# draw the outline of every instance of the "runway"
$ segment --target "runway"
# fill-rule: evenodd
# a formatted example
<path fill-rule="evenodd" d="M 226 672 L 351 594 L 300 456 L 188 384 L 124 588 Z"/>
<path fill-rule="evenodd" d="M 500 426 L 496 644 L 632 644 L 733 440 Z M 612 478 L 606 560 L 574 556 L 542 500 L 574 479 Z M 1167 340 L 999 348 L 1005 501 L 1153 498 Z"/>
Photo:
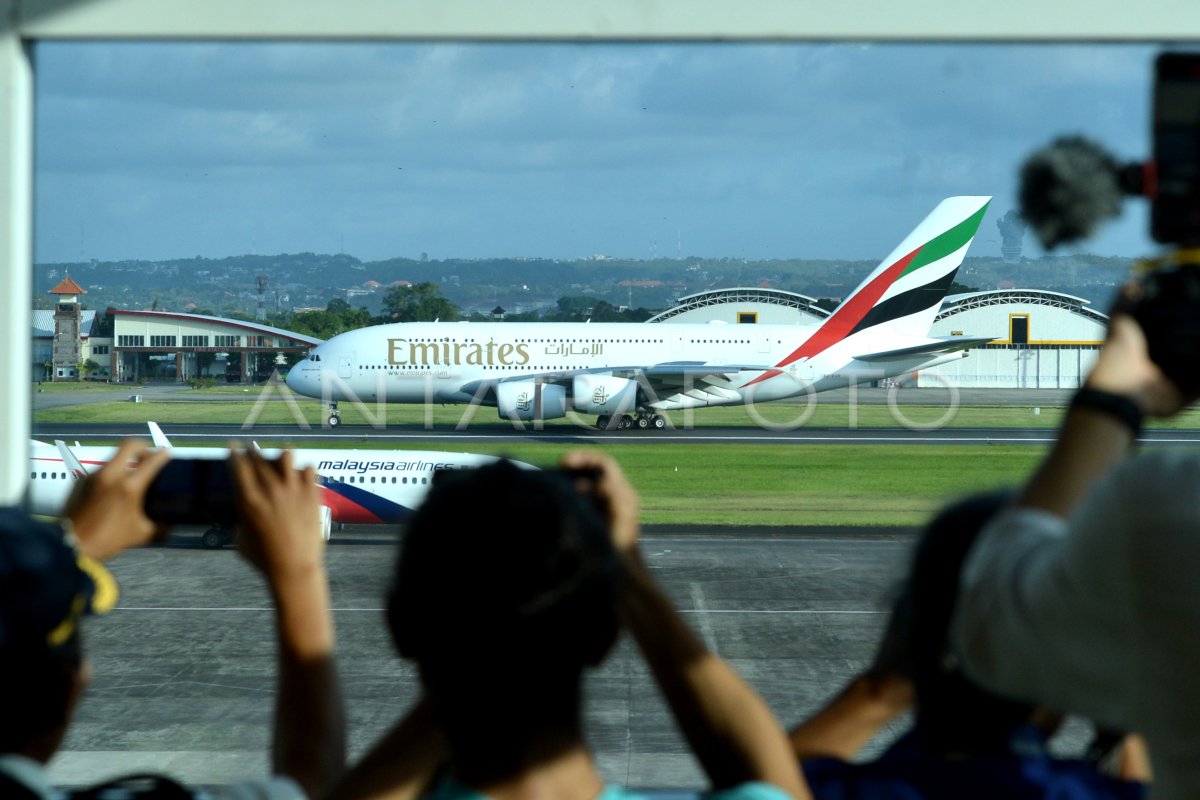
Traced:
<path fill-rule="evenodd" d="M 265 771 L 274 691 L 275 652 L 267 597 L 260 580 L 233 550 L 205 551 L 194 535 L 184 535 L 168 546 L 127 552 L 111 564 L 123 588 L 119 607 L 106 617 L 87 621 L 86 641 L 95 676 L 52 773 L 57 782 L 75 784 L 142 769 L 164 770 L 189 781 L 222 781 Z M 647 535 L 642 547 L 657 577 L 703 638 L 762 692 L 782 722 L 800 720 L 869 660 L 886 615 L 882 613 L 890 586 L 903 568 L 911 539 L 906 536 L 754 536 L 727 529 L 716 535 Z M 358 527 L 337 536 L 327 551 L 353 754 L 361 753 L 415 697 L 415 671 L 395 658 L 382 625 L 381 601 L 393 560 L 394 537 L 378 528 Z M 704 786 L 704 782 L 633 646 L 626 639 L 588 683 L 587 731 L 606 778 L 634 786 Z"/>
<path fill-rule="evenodd" d="M 299 447 L 393 446 L 397 447 L 463 445 L 475 443 L 534 442 L 575 445 L 710 444 L 716 442 L 771 444 L 1005 444 L 1046 445 L 1056 440 L 1056 428 L 998 428 L 958 427 L 921 431 L 898 428 L 800 428 L 792 431 L 772 430 L 756 427 L 698 427 L 690 429 L 604 431 L 560 425 L 517 431 L 510 426 L 498 423 L 458 430 L 453 426 L 390 425 L 383 429 L 367 425 L 345 425 L 331 429 L 313 427 L 305 430 L 293 425 L 257 425 L 248 427 L 216 424 L 164 424 L 160 426 L 173 443 L 181 445 L 219 445 L 235 440 L 293 444 Z M 47 442 L 57 439 L 86 444 L 128 436 L 147 437 L 147 426 L 135 423 L 93 424 L 59 423 L 34 423 L 32 436 Z M 1200 429 L 1147 429 L 1138 438 L 1145 445 L 1200 445 Z"/>
<path fill-rule="evenodd" d="M 590 424 L 593 420 L 514 424 L 496 418 L 493 408 L 472 419 L 462 406 L 465 423 L 424 424 L 418 421 L 393 421 L 386 425 L 346 424 L 335 428 L 289 424 L 258 425 L 220 424 L 162 424 L 163 430 L 174 443 L 200 445 L 222 444 L 234 439 L 309 447 L 393 444 L 398 447 L 461 445 L 531 441 L 569 445 L 703 444 L 717 442 L 776 444 L 1022 444 L 1043 446 L 1055 440 L 1056 427 L 940 427 L 925 413 L 908 423 L 905 408 L 1002 407 L 1059 409 L 1071 401 L 1072 389 L 955 389 L 952 397 L 944 388 L 907 388 L 897 393 L 863 387 L 852 392 L 846 389 L 820 393 L 820 402 L 847 406 L 846 426 L 818 427 L 800 424 L 806 417 L 807 398 L 771 403 L 773 420 L 757 425 L 732 426 L 686 425 L 660 430 L 601 431 Z M 33 423 L 33 437 L 48 441 L 56 438 L 83 443 L 109 441 L 122 436 L 147 436 L 146 426 L 140 423 Z M 248 387 L 246 395 L 196 392 L 175 384 L 159 384 L 136 388 L 149 399 L 202 406 L 212 402 L 244 401 L 248 407 L 257 400 L 258 387 Z M 48 393 L 34 395 L 34 410 L 103 401 L 126 395 L 133 388 L 103 385 L 93 391 L 63 395 Z M 855 405 L 874 406 L 894 404 L 901 414 L 892 416 L 897 425 L 886 427 L 860 427 L 853 425 L 849 409 Z M 1200 444 L 1200 429 L 1150 429 L 1142 433 L 1142 444 Z"/>
<path fill-rule="evenodd" d="M 111 563 L 123 591 L 115 611 L 86 623 L 85 643 L 95 674 L 63 748 L 50 769 L 59 785 L 76 785 L 137 771 L 165 771 L 187 782 L 222 782 L 265 773 L 275 697 L 275 647 L 269 602 L 260 578 L 231 550 L 201 550 L 197 532 L 176 535 L 169 546 L 134 550 Z M 785 728 L 812 713 L 873 657 L 893 588 L 905 569 L 913 536 L 841 528 L 814 535 L 763 535 L 727 528 L 702 534 L 643 535 L 642 547 L 652 571 L 695 630 L 763 695 Z M 336 535 L 327 552 L 352 758 L 363 753 L 416 698 L 415 670 L 395 657 L 383 625 L 382 602 L 396 551 L 394 530 L 356 525 Z M 602 667 L 588 679 L 585 728 L 605 779 L 636 787 L 704 787 L 705 779 L 688 751 L 634 646 L 626 635 Z M 1091 728 L 1074 720 L 1056 740 L 1056 750 L 1079 752 Z M 897 719 L 863 751 L 876 754 L 909 723 Z M 481 653 L 481 669 L 496 654 Z"/>

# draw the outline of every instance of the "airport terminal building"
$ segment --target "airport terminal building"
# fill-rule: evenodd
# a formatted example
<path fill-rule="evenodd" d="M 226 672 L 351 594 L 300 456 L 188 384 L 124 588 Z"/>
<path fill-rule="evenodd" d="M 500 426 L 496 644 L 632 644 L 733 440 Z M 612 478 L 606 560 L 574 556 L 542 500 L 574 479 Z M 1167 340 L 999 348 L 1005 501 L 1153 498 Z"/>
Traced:
<path fill-rule="evenodd" d="M 259 381 L 290 354 L 301 356 L 322 340 L 253 322 L 166 311 L 111 310 L 100 316 L 93 310 L 82 310 L 79 296 L 87 291 L 68 278 L 50 291 L 56 298 L 54 310 L 33 312 L 33 357 L 32 372 L 34 380 L 77 380 L 84 378 L 122 382 L 160 379 L 182 383 L 200 377 L 222 377 L 229 382 Z"/>

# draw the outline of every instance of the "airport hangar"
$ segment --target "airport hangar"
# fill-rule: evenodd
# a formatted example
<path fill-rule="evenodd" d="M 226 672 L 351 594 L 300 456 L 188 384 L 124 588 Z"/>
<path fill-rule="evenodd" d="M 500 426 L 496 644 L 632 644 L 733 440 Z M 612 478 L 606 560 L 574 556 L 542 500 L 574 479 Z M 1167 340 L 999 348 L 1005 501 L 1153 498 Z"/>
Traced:
<path fill-rule="evenodd" d="M 287 353 L 302 355 L 322 340 L 253 322 L 226 319 L 186 313 L 114 310 L 110 370 L 115 380 L 143 380 L 147 376 L 142 374 L 152 357 L 167 357 L 177 382 L 184 382 L 194 377 L 217 374 L 226 375 L 230 380 L 247 382 L 255 378 L 255 372 L 274 367 Z M 240 355 L 240 369 L 227 372 L 226 364 L 232 364 L 234 355 Z"/>
<path fill-rule="evenodd" d="M 934 337 L 996 337 L 991 343 L 971 348 L 966 357 L 915 374 L 916 387 L 1007 388 L 1078 388 L 1094 363 L 1105 334 L 1109 317 L 1089 307 L 1087 300 L 1062 293 L 1032 289 L 1006 289 L 954 295 L 945 298 L 930 332 Z M 733 288 L 708 291 L 681 298 L 675 306 L 648 320 L 653 323 L 775 324 L 819 324 L 831 313 L 817 305 L 817 299 L 781 290 L 755 288 Z M 900 385 L 914 385 L 911 376 Z"/>
<path fill-rule="evenodd" d="M 253 322 L 184 313 L 109 309 L 112 319 L 111 336 L 96 336 L 97 311 L 82 310 L 77 296 L 85 291 L 74 283 L 75 293 L 58 292 L 54 311 L 33 311 L 33 376 L 35 380 L 80 380 L 79 366 L 90 362 L 95 370 L 85 377 L 124 382 L 164 376 L 182 384 L 195 377 L 222 376 L 231 381 L 248 382 L 282 362 L 288 353 L 301 356 L 322 340 Z"/>

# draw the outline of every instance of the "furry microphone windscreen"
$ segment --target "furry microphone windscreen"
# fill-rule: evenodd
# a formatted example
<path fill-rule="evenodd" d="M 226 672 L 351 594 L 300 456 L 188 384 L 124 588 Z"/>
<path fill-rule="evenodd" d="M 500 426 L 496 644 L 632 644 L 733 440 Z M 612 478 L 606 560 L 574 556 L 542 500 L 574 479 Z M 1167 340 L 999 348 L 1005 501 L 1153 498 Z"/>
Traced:
<path fill-rule="evenodd" d="M 1082 137 L 1061 137 L 1047 147 L 1034 153 L 1022 167 L 1020 193 L 1021 216 L 1027 221 L 1044 247 L 1049 250 L 1060 244 L 1077 241 L 1087 237 L 1103 222 L 1119 214 L 1123 197 L 1119 165 L 1115 158 L 1098 145 Z"/>

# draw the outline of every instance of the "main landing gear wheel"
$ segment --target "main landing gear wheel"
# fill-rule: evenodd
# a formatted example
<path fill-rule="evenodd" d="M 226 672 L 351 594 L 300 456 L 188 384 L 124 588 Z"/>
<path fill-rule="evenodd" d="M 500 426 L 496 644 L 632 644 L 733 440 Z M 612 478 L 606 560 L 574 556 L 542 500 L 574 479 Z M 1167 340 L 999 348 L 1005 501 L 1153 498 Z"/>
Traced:
<path fill-rule="evenodd" d="M 214 527 L 206 530 L 203 534 L 201 540 L 202 544 L 205 549 L 219 549 L 223 547 L 226 542 L 226 537 L 219 527 Z"/>
<path fill-rule="evenodd" d="M 660 430 L 664 429 L 667 424 L 666 418 L 658 414 L 651 414 L 639 413 L 635 415 L 599 415 L 596 424 L 597 429 L 604 430 L 626 430 L 632 428 L 643 430 L 653 429 Z"/>

